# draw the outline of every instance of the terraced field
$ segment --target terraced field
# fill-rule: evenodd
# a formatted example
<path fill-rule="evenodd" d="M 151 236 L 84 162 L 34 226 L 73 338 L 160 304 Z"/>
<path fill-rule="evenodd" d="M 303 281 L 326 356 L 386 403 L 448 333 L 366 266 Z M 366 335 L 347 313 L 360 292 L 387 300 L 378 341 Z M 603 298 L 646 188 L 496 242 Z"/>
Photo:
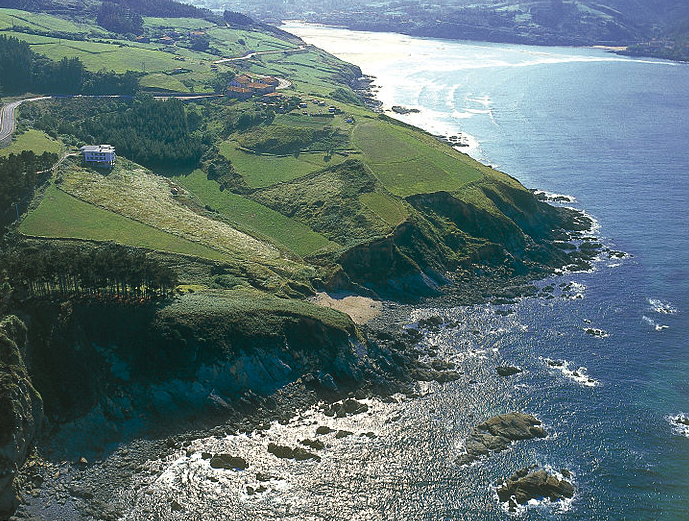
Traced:
<path fill-rule="evenodd" d="M 295 155 L 286 156 L 260 155 L 240 151 L 233 142 L 225 142 L 220 147 L 221 153 L 231 161 L 236 171 L 240 173 L 251 188 L 263 188 L 279 182 L 286 182 L 339 163 L 347 158 L 343 156 L 335 154 L 327 161 L 323 153 L 310 153 L 306 152 Z"/>

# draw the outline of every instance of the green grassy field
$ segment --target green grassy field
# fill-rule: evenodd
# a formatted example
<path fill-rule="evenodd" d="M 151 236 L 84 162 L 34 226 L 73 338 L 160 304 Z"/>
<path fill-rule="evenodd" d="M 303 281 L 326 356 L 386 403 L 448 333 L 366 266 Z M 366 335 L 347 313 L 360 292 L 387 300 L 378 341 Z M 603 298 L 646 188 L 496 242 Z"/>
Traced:
<path fill-rule="evenodd" d="M 42 131 L 30 130 L 22 134 L 18 135 L 8 147 L 0 149 L 0 157 L 13 153 L 17 154 L 25 150 L 29 150 L 39 155 L 45 152 L 60 153 L 62 149 L 62 145 L 58 142 L 52 139 Z"/>
<path fill-rule="evenodd" d="M 86 34 L 90 33 L 103 34 L 107 34 L 107 31 L 94 25 L 77 23 L 47 14 L 35 13 L 13 9 L 2 8 L 0 11 L 0 31 L 10 29 L 14 27 L 21 27 L 39 31 L 59 31 L 69 33 Z"/>
<path fill-rule="evenodd" d="M 239 228 L 265 236 L 273 242 L 283 246 L 300 256 L 305 256 L 321 249 L 333 246 L 328 239 L 313 231 L 308 227 L 258 203 L 233 193 L 226 191 L 221 192 L 217 183 L 207 179 L 205 174 L 199 169 L 188 175 L 177 177 L 176 181 L 194 194 L 204 204 L 216 210 L 224 217 L 237 224 Z"/>
<path fill-rule="evenodd" d="M 279 182 L 286 182 L 333 165 L 341 163 L 346 158 L 336 154 L 327 162 L 324 158 L 324 153 L 300 153 L 298 157 L 290 156 L 257 155 L 238 150 L 233 142 L 224 142 L 220 147 L 221 153 L 231 161 L 235 170 L 241 174 L 251 188 L 263 188 Z"/>
<path fill-rule="evenodd" d="M 482 174 L 473 161 L 448 147 L 444 147 L 433 139 L 393 124 L 380 122 L 372 122 L 357 125 L 352 138 L 355 145 L 363 151 L 366 162 L 386 188 L 395 195 L 404 197 L 415 194 L 442 191 L 455 192 L 467 184 L 482 178 Z"/>
<path fill-rule="evenodd" d="M 39 206 L 27 215 L 20 225 L 20 232 L 27 235 L 49 238 L 69 238 L 102 241 L 114 241 L 124 245 L 185 254 L 221 261 L 228 259 L 225 254 L 127 218 L 84 202 L 65 193 L 53 186 L 49 186 Z"/>
<path fill-rule="evenodd" d="M 406 208 L 402 202 L 386 194 L 375 192 L 363 194 L 359 196 L 360 201 L 387 223 L 394 227 L 403 222 L 409 215 Z"/>
<path fill-rule="evenodd" d="M 204 30 L 208 28 L 216 26 L 213 22 L 196 18 L 170 18 L 148 17 L 143 17 L 145 29 L 174 29 L 183 32 L 193 30 Z"/>

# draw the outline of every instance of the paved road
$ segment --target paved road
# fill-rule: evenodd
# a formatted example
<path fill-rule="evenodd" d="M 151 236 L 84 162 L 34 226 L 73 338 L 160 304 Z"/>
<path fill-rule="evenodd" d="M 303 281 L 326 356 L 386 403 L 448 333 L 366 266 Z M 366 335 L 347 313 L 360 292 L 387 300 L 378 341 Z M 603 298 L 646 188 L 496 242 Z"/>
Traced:
<path fill-rule="evenodd" d="M 219 64 L 229 62 L 242 60 L 249 59 L 255 56 L 275 54 L 286 53 L 305 50 L 308 45 L 301 45 L 296 49 L 283 49 L 279 50 L 259 51 L 250 52 L 244 55 L 237 57 L 228 58 L 224 58 L 217 60 L 213 61 L 213 64 Z"/>
<path fill-rule="evenodd" d="M 10 137 L 15 128 L 15 109 L 24 102 L 41 100 L 46 99 L 50 99 L 50 96 L 46 97 L 41 97 L 25 99 L 7 104 L 0 109 L 0 142 Z"/>

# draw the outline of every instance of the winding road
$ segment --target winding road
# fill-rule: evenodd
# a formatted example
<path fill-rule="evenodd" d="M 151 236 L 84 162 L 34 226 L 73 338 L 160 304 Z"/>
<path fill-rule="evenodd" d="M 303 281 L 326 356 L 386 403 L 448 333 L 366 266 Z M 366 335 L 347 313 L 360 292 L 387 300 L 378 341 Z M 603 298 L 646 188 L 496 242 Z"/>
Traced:
<path fill-rule="evenodd" d="M 17 101 L 4 105 L 0 110 L 0 143 L 2 142 L 11 136 L 15 129 L 15 109 L 24 102 L 42 100 L 51 98 L 51 96 L 45 96 L 43 97 L 30 98 Z"/>

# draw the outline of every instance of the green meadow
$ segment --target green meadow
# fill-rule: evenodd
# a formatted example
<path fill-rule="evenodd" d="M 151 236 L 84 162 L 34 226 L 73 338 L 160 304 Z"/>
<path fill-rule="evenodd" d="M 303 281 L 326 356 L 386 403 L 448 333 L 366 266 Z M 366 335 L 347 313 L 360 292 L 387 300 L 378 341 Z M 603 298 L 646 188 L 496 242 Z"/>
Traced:
<path fill-rule="evenodd" d="M 284 247 L 300 256 L 305 256 L 322 249 L 334 246 L 329 240 L 306 226 L 291 219 L 259 203 L 228 191 L 220 191 L 219 185 L 214 181 L 207 179 L 205 174 L 198 169 L 186 176 L 180 176 L 174 179 L 191 192 L 205 205 L 209 206 L 238 227 Z"/>
<path fill-rule="evenodd" d="M 365 160 L 384 186 L 393 194 L 403 197 L 420 193 L 430 193 L 440 191 L 454 192 L 471 182 L 479 180 L 484 176 L 467 157 L 436 141 L 431 137 L 427 138 L 422 134 L 391 123 L 377 122 L 369 122 L 357 126 L 353 133 L 353 142 L 363 152 Z"/>
<path fill-rule="evenodd" d="M 0 156 L 6 156 L 13 153 L 17 154 L 25 150 L 29 150 L 39 155 L 45 152 L 51 152 L 57 154 L 61 153 L 62 145 L 48 136 L 45 132 L 34 130 L 31 130 L 15 136 L 10 146 L 0 149 Z"/>
<path fill-rule="evenodd" d="M 39 206 L 28 214 L 21 223 L 19 229 L 21 233 L 31 236 L 50 238 L 68 238 L 101 241 L 113 241 L 129 246 L 192 255 L 213 260 L 222 261 L 228 259 L 226 254 L 162 231 L 85 202 L 65 193 L 51 185 L 47 189 Z"/>

